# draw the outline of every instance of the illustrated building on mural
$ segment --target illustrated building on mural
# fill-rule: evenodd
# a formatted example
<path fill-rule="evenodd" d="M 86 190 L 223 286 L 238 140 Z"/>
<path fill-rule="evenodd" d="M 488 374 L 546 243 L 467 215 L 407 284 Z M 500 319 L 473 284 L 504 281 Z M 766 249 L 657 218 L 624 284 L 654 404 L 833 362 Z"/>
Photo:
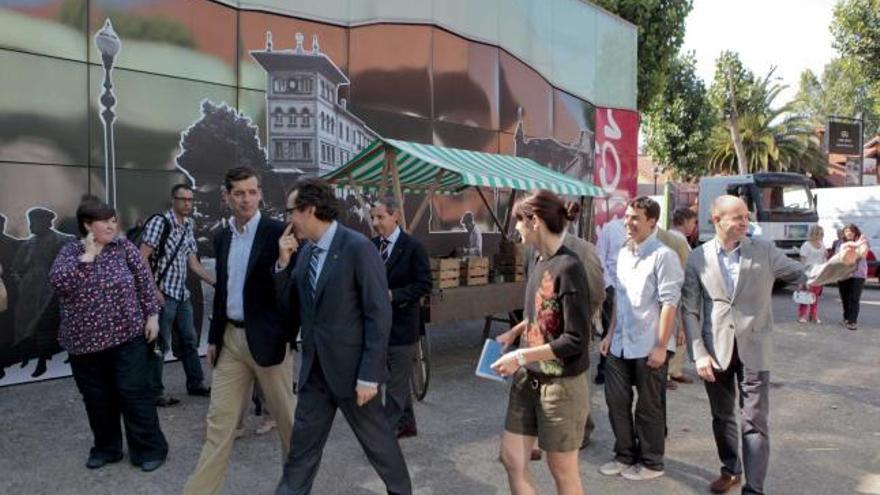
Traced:
<path fill-rule="evenodd" d="M 350 83 L 349 79 L 328 56 L 320 52 L 317 34 L 313 38 L 311 52 L 303 48 L 304 34 L 296 33 L 296 47 L 291 50 L 273 50 L 272 33 L 267 31 L 265 51 L 250 51 L 251 56 L 267 71 L 266 103 L 267 107 L 267 148 L 270 167 L 281 173 L 320 175 L 336 169 L 347 162 L 376 138 L 376 134 L 347 109 L 347 100 L 338 98 L 339 87 Z"/>

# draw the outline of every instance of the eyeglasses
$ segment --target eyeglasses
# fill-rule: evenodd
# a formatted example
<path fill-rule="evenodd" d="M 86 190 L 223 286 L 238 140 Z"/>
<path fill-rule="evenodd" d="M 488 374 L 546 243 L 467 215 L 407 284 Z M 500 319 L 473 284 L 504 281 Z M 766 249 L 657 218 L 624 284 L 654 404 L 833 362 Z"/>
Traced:
<path fill-rule="evenodd" d="M 188 202 L 192 202 L 193 200 L 193 198 L 187 197 L 173 197 L 174 200 L 179 201 Z"/>

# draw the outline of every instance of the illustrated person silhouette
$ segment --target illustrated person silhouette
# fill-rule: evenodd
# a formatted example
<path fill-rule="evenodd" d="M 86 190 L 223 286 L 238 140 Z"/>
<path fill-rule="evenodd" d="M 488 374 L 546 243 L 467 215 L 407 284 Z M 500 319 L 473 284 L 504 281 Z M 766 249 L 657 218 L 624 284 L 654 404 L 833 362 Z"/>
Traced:
<path fill-rule="evenodd" d="M 27 214 L 31 236 L 22 245 L 16 255 L 10 271 L 18 282 L 19 295 L 15 310 L 15 332 L 14 343 L 21 354 L 23 368 L 33 356 L 39 359 L 32 376 L 36 378 L 45 373 L 47 360 L 60 349 L 57 338 L 60 315 L 58 301 L 49 280 L 49 274 L 53 261 L 64 244 L 73 239 L 73 236 L 65 235 L 53 229 L 56 213 L 43 207 L 34 207 L 29 210 Z"/>
<path fill-rule="evenodd" d="M 466 211 L 462 217 L 460 223 L 468 233 L 468 240 L 463 253 L 468 256 L 474 256 L 478 257 L 482 256 L 482 233 L 478 226 L 476 225 L 474 215 L 471 211 Z"/>

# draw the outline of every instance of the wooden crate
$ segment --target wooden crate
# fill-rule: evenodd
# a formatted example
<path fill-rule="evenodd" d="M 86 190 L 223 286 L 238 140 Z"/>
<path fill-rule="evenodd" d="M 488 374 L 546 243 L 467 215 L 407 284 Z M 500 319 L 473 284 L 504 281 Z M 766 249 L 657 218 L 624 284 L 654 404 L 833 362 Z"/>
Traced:
<path fill-rule="evenodd" d="M 489 262 L 488 258 L 480 257 L 468 257 L 461 260 L 460 271 L 461 284 L 467 286 L 484 285 L 488 284 L 489 268 Z"/>
<path fill-rule="evenodd" d="M 432 273 L 433 284 L 433 288 L 438 289 L 443 289 L 459 287 L 460 283 L 460 260 L 452 258 L 431 258 L 430 261 Z"/>

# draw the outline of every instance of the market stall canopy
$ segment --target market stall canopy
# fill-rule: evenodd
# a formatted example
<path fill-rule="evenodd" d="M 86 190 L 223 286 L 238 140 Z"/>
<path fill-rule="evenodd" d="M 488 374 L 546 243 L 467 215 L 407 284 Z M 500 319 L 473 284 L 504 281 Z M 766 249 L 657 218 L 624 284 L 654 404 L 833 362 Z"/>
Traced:
<path fill-rule="evenodd" d="M 344 166 L 324 176 L 326 180 L 343 185 L 360 186 L 370 189 L 379 189 L 386 177 L 386 153 L 394 156 L 400 186 L 405 190 L 416 192 L 430 190 L 437 192 L 457 192 L 467 187 L 509 188 L 519 190 L 547 189 L 561 195 L 576 196 L 604 196 L 603 189 L 552 170 L 530 159 L 512 156 L 442 147 L 389 139 L 377 139 Z"/>

